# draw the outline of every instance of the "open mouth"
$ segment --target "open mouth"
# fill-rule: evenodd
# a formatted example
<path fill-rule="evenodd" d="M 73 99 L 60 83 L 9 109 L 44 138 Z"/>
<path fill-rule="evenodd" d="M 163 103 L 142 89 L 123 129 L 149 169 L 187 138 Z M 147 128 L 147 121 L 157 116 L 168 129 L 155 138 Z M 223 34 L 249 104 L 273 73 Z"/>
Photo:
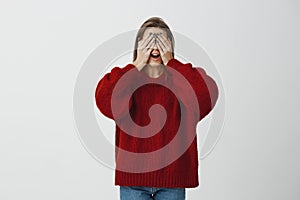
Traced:
<path fill-rule="evenodd" d="M 155 52 L 156 53 L 152 52 L 151 55 L 152 58 L 159 58 L 160 56 L 160 54 Z"/>

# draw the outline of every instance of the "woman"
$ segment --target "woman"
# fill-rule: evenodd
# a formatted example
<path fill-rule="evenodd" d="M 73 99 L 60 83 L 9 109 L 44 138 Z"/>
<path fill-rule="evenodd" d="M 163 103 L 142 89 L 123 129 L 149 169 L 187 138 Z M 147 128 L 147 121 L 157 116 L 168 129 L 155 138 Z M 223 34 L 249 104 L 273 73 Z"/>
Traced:
<path fill-rule="evenodd" d="M 100 80 L 97 86 L 95 94 L 96 104 L 102 113 L 116 122 L 116 156 L 115 185 L 120 185 L 120 200 L 131 200 L 135 199 L 144 200 L 148 199 L 165 200 L 185 200 L 185 189 L 199 186 L 198 171 L 198 157 L 196 131 L 196 125 L 202 119 L 213 109 L 218 97 L 218 89 L 215 81 L 200 67 L 192 67 L 191 63 L 183 64 L 174 57 L 174 37 L 167 24 L 160 17 L 152 17 L 143 23 L 136 36 L 133 59 L 133 63 L 128 64 L 123 68 L 115 67 Z M 125 151 L 137 153 L 143 157 L 138 159 L 127 155 Z M 165 111 L 157 109 L 150 110 L 157 104 L 161 105 Z M 171 147 L 166 151 L 159 151 L 166 146 Z M 147 155 L 155 153 L 150 159 L 146 159 Z M 138 87 L 133 86 L 138 83 L 146 83 Z"/>

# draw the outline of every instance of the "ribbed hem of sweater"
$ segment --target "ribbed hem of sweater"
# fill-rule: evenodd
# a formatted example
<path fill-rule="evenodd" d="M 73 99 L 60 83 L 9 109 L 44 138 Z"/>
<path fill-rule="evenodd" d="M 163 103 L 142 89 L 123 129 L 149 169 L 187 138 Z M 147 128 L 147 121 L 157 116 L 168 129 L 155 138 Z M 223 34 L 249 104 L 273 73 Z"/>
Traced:
<path fill-rule="evenodd" d="M 188 173 L 189 175 L 188 177 L 186 172 L 177 173 L 179 172 L 174 173 L 163 171 L 164 172 L 158 171 L 151 172 L 145 173 L 133 173 L 123 172 L 116 170 L 115 171 L 115 185 L 124 186 L 136 186 L 155 187 L 178 188 L 194 188 L 198 186 L 199 186 L 198 171 L 197 167 L 196 169 L 190 169 Z"/>

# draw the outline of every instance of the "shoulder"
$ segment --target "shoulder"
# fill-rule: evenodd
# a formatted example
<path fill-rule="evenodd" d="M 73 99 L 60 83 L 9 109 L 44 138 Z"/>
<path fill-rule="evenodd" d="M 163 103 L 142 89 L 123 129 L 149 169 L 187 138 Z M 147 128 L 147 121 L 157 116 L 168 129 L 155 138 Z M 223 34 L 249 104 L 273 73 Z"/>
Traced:
<path fill-rule="evenodd" d="M 177 70 L 177 71 L 181 72 L 185 74 L 189 74 L 195 76 L 205 76 L 207 75 L 205 69 L 201 67 L 197 66 L 193 66 L 192 63 L 188 62 L 189 63 L 184 63 L 181 61 L 175 58 L 172 58 L 167 64 L 167 66 Z"/>

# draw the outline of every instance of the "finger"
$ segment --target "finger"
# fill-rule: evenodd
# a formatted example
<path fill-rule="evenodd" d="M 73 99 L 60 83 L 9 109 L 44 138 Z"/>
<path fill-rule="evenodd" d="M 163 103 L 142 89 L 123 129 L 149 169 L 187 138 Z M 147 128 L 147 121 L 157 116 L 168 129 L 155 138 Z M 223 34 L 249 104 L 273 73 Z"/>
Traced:
<path fill-rule="evenodd" d="M 155 37 L 152 37 L 147 46 L 148 47 L 155 45 Z"/>
<path fill-rule="evenodd" d="M 154 48 L 155 44 L 153 41 L 149 47 L 144 49 L 143 52 L 143 56 L 144 54 L 145 58 L 147 58 L 148 61 L 151 52 Z"/>
<path fill-rule="evenodd" d="M 150 46 L 149 47 L 148 49 L 147 47 L 147 52 L 145 53 L 150 54 L 153 49 L 154 49 L 155 43 L 156 42 L 152 42 Z"/>
<path fill-rule="evenodd" d="M 143 42 L 140 46 L 139 48 L 140 50 L 144 50 L 150 45 L 152 38 L 148 38 L 151 40 L 149 41 L 146 40 L 144 41 Z"/>
<path fill-rule="evenodd" d="M 147 39 L 142 39 L 142 40 L 138 42 L 138 48 L 137 46 L 138 50 L 143 50 L 148 46 L 145 46 L 149 44 L 149 42 L 147 40 L 152 38 L 145 38 Z"/>
<path fill-rule="evenodd" d="M 163 39 L 159 40 L 162 42 L 160 42 L 161 44 L 161 48 L 163 49 L 164 53 L 171 52 L 172 52 L 172 48 L 167 44 L 165 44 L 165 46 L 161 43 L 163 43 L 161 40 Z"/>
<path fill-rule="evenodd" d="M 158 35 L 157 39 L 161 45 L 164 50 L 166 47 L 167 46 L 163 43 L 165 43 L 161 37 L 159 36 Z"/>
<path fill-rule="evenodd" d="M 143 41 L 141 45 L 142 48 L 144 48 L 149 45 L 149 43 L 153 37 L 152 33 L 151 33 L 144 39 L 143 40 Z"/>
<path fill-rule="evenodd" d="M 170 39 L 168 37 L 162 34 L 160 35 L 159 35 L 163 40 L 164 42 L 168 43 L 168 39 Z"/>
<path fill-rule="evenodd" d="M 160 40 L 163 45 L 164 45 L 165 51 L 170 51 L 171 49 L 171 45 L 169 39 L 168 41 L 164 35 L 160 35 L 159 38 L 159 42 Z"/>
<path fill-rule="evenodd" d="M 167 49 L 171 51 L 172 47 L 172 42 L 170 38 L 164 35 L 161 35 L 161 36 L 163 39 L 166 45 L 166 47 L 169 48 Z"/>
<path fill-rule="evenodd" d="M 148 45 L 143 49 L 147 52 L 149 48 L 152 48 L 153 50 L 155 43 L 155 38 L 153 37 L 148 44 Z"/>
<path fill-rule="evenodd" d="M 164 49 L 159 41 L 157 41 L 157 46 L 160 52 L 163 54 L 165 53 L 165 49 Z"/>

